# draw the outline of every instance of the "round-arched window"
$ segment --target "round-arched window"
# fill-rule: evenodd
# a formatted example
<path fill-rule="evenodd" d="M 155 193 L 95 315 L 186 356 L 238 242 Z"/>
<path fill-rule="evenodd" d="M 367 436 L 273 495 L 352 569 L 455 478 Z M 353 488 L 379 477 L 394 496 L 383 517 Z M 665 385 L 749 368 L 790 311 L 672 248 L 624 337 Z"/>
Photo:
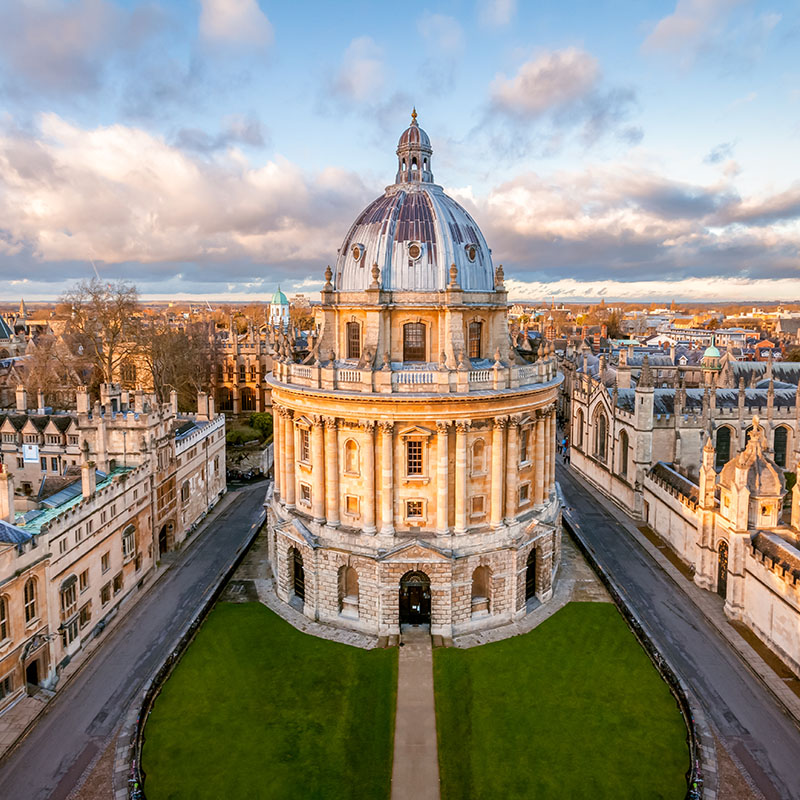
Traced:
<path fill-rule="evenodd" d="M 422 250 L 421 246 L 417 242 L 412 242 L 408 248 L 408 253 L 410 258 L 414 260 L 418 259 L 421 256 Z"/>

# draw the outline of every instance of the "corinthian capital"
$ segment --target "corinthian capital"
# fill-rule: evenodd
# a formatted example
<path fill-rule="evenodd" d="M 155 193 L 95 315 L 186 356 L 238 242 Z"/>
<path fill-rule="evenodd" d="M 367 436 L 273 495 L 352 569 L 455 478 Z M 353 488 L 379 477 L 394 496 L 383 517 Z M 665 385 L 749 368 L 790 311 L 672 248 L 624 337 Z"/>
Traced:
<path fill-rule="evenodd" d="M 379 422 L 379 426 L 381 431 L 385 434 L 392 434 L 394 426 L 394 421 L 388 421 L 384 420 Z"/>
<path fill-rule="evenodd" d="M 457 432 L 461 434 L 465 434 L 469 430 L 471 426 L 471 420 L 456 420 L 455 425 Z"/>
<path fill-rule="evenodd" d="M 436 423 L 437 432 L 440 434 L 447 434 L 449 430 L 451 423 L 446 420 L 437 420 Z"/>
<path fill-rule="evenodd" d="M 506 416 L 499 416 L 494 419 L 494 427 L 498 429 L 504 429 L 508 423 L 509 418 Z"/>

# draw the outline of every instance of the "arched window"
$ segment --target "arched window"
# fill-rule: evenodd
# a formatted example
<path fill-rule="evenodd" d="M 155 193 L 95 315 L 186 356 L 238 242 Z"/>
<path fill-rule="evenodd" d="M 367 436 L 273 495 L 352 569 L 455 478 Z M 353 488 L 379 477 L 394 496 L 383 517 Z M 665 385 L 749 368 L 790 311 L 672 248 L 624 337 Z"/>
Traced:
<path fill-rule="evenodd" d="M 246 364 L 239 364 L 239 382 L 243 383 L 246 382 Z"/>
<path fill-rule="evenodd" d="M 358 322 L 351 321 L 346 324 L 347 352 L 347 358 L 354 359 L 359 359 L 361 354 L 360 339 L 360 326 Z"/>
<path fill-rule="evenodd" d="M 537 558 L 536 549 L 532 547 L 526 562 L 525 585 L 525 600 L 529 601 L 535 598 L 537 589 L 536 581 L 537 563 Z"/>
<path fill-rule="evenodd" d="M 233 396 L 231 390 L 227 387 L 220 387 L 218 395 L 218 403 L 220 411 L 227 412 L 233 411 Z"/>
<path fill-rule="evenodd" d="M 774 433 L 774 460 L 777 465 L 785 468 L 787 464 L 787 455 L 788 429 L 784 426 L 779 426 Z"/>
<path fill-rule="evenodd" d="M 715 464 L 716 468 L 720 468 L 726 464 L 730 459 L 731 453 L 731 428 L 724 426 L 717 429 L 715 446 L 716 450 Z"/>
<path fill-rule="evenodd" d="M 339 600 L 339 613 L 350 617 L 358 617 L 359 591 L 358 575 L 355 569 L 350 566 L 343 566 L 339 569 L 338 578 Z"/>
<path fill-rule="evenodd" d="M 241 400 L 241 411 L 255 411 L 256 407 L 256 397 L 255 392 L 251 387 L 246 387 L 241 390 L 240 396 Z"/>
<path fill-rule="evenodd" d="M 584 418 L 583 410 L 579 409 L 575 417 L 576 422 L 573 439 L 577 447 L 582 448 L 583 444 Z"/>
<path fill-rule="evenodd" d="M 120 370 L 120 376 L 123 383 L 130 384 L 135 384 L 137 376 L 137 373 L 135 364 L 128 360 L 127 360 L 122 363 Z"/>
<path fill-rule="evenodd" d="M 0 642 L 10 638 L 10 627 L 8 617 L 8 602 L 6 597 L 0 595 Z"/>
<path fill-rule="evenodd" d="M 181 489 L 181 499 L 184 504 L 188 503 L 190 496 L 190 485 L 188 480 L 183 482 Z"/>
<path fill-rule="evenodd" d="M 423 169 L 426 170 L 428 169 L 428 162 L 426 157 L 424 158 L 423 159 Z"/>
<path fill-rule="evenodd" d="M 412 157 L 411 165 L 411 169 L 413 170 L 417 170 L 418 168 L 418 164 L 417 159 L 416 157 Z"/>
<path fill-rule="evenodd" d="M 360 474 L 359 449 L 357 442 L 349 438 L 345 444 L 345 472 L 351 474 L 356 475 Z"/>
<path fill-rule="evenodd" d="M 417 322 L 411 322 L 403 324 L 403 360 L 406 362 L 421 362 L 426 360 L 426 344 L 425 339 L 426 337 L 425 324 Z"/>
<path fill-rule="evenodd" d="M 472 577 L 472 586 L 471 609 L 473 617 L 478 616 L 484 616 L 489 614 L 491 609 L 491 572 L 489 568 L 485 566 L 479 566 L 474 571 Z"/>
<path fill-rule="evenodd" d="M 24 590 L 24 612 L 26 625 L 38 617 L 37 610 L 36 586 L 35 579 L 31 578 L 25 583 Z"/>
<path fill-rule="evenodd" d="M 486 468 L 485 461 L 485 444 L 483 439 L 479 439 L 472 445 L 472 474 L 483 474 Z"/>
<path fill-rule="evenodd" d="M 605 462 L 607 455 L 607 441 L 608 427 L 606 414 L 601 410 L 596 413 L 594 423 L 594 431 L 595 435 L 594 444 L 594 454 L 597 459 Z"/>
<path fill-rule="evenodd" d="M 627 432 L 623 430 L 620 434 L 619 441 L 619 474 L 624 477 L 627 477 L 628 465 L 628 460 L 629 438 Z"/>
<path fill-rule="evenodd" d="M 482 329 L 483 325 L 481 321 L 474 321 L 469 324 L 468 333 L 468 353 L 470 359 L 479 359 L 482 357 L 481 352 Z"/>

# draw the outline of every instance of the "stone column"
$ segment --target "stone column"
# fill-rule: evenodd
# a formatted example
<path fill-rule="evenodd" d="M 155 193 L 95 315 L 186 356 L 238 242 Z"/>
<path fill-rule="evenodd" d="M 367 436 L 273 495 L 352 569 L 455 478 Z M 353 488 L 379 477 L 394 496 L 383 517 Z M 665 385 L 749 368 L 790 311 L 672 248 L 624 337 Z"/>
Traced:
<path fill-rule="evenodd" d="M 456 422 L 455 484 L 455 520 L 454 533 L 459 535 L 467 532 L 467 432 L 470 426 L 470 421 L 461 420 Z"/>
<path fill-rule="evenodd" d="M 370 420 L 362 423 L 366 434 L 366 442 L 363 448 L 364 456 L 362 460 L 365 492 L 364 496 L 363 517 L 363 533 L 373 534 L 376 532 L 375 519 L 375 422 Z"/>
<path fill-rule="evenodd" d="M 517 508 L 517 501 L 519 466 L 519 426 L 520 420 L 519 416 L 509 417 L 508 430 L 508 444 L 506 462 L 506 493 L 505 520 L 506 524 L 512 524 L 516 516 Z"/>
<path fill-rule="evenodd" d="M 545 502 L 549 498 L 550 486 L 550 477 L 552 457 L 551 443 L 552 439 L 552 421 L 549 408 L 544 411 L 544 430 L 545 434 L 544 441 L 544 458 L 543 481 L 543 493 Z"/>
<path fill-rule="evenodd" d="M 283 449 L 283 423 L 282 408 L 276 407 L 273 408 L 273 465 L 274 487 L 274 494 L 281 502 L 285 502 L 284 495 L 282 465 Z"/>
<path fill-rule="evenodd" d="M 491 479 L 491 503 L 490 524 L 494 529 L 503 525 L 503 483 L 505 478 L 504 463 L 504 431 L 508 417 L 497 417 L 494 422 L 492 442 Z"/>
<path fill-rule="evenodd" d="M 449 465 L 448 444 L 450 422 L 445 421 L 437 421 L 437 447 L 438 465 L 436 477 L 437 485 L 437 534 L 446 535 L 449 531 L 448 509 L 449 481 L 448 469 Z"/>
<path fill-rule="evenodd" d="M 535 473 L 534 490 L 534 503 L 538 505 L 542 503 L 544 498 L 544 470 L 545 416 L 541 408 L 536 413 L 534 456 L 534 469 Z"/>
<path fill-rule="evenodd" d="M 289 409 L 284 408 L 282 417 L 283 421 L 282 440 L 284 444 L 284 454 L 282 458 L 284 482 L 285 488 L 285 499 L 287 507 L 291 508 L 295 508 L 295 496 L 296 492 L 295 479 L 295 433 L 293 419 L 293 412 Z"/>
<path fill-rule="evenodd" d="M 556 449 L 556 444 L 558 436 L 558 430 L 555 406 L 552 406 L 550 415 L 552 436 L 549 444 L 550 448 L 550 478 L 549 476 L 550 487 L 553 488 L 555 484 Z"/>
<path fill-rule="evenodd" d="M 382 521 L 381 534 L 394 534 L 394 493 L 393 460 L 393 429 L 394 423 L 390 421 L 380 421 L 382 454 L 381 463 L 382 478 L 381 495 L 381 515 Z"/>
<path fill-rule="evenodd" d="M 327 524 L 332 527 L 336 527 L 340 524 L 339 511 L 339 476 L 338 453 L 338 433 L 336 417 L 325 417 L 325 501 Z"/>
<path fill-rule="evenodd" d="M 311 432 L 312 489 L 312 516 L 317 523 L 325 524 L 325 469 L 324 460 L 325 456 L 324 447 L 323 422 L 322 417 L 316 416 L 313 422 Z"/>

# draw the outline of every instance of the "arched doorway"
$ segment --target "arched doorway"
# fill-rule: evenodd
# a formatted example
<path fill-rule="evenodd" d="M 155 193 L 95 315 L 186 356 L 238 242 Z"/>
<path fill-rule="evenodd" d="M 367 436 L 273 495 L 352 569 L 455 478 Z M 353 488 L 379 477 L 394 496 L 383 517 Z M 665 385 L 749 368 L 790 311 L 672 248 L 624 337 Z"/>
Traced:
<path fill-rule="evenodd" d="M 158 542 L 159 558 L 165 554 L 168 550 L 168 525 L 164 524 L 159 531 Z"/>
<path fill-rule="evenodd" d="M 430 579 L 426 574 L 420 571 L 412 571 L 407 573 L 401 578 L 399 596 L 399 621 L 401 625 L 406 624 L 414 625 L 431 624 L 431 600 Z"/>
<path fill-rule="evenodd" d="M 728 560 L 729 547 L 727 541 L 720 541 L 718 549 L 718 562 L 717 585 L 717 592 L 722 598 L 726 598 L 727 594 Z"/>
<path fill-rule="evenodd" d="M 293 547 L 289 550 L 290 583 L 293 596 L 304 601 L 305 597 L 305 576 L 302 556 L 297 548 Z"/>
<path fill-rule="evenodd" d="M 536 550 L 534 547 L 528 556 L 526 566 L 525 589 L 525 596 L 526 602 L 536 597 L 536 569 L 537 565 Z"/>

